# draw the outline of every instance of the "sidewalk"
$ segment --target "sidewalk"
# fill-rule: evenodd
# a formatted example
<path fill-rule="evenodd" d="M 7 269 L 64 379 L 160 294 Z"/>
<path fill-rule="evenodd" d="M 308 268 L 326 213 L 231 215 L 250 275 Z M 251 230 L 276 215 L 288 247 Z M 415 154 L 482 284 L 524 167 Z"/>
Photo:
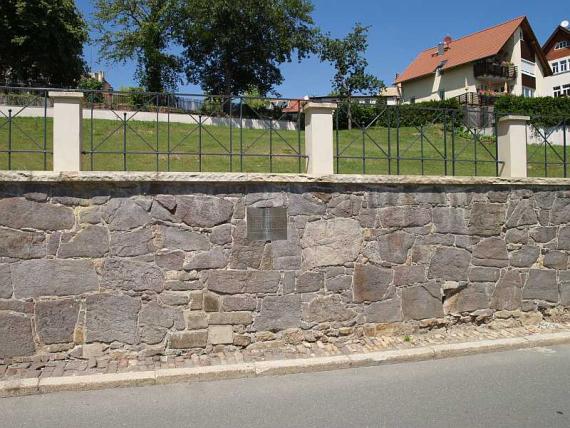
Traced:
<path fill-rule="evenodd" d="M 334 343 L 304 342 L 293 334 L 284 341 L 271 340 L 250 346 L 244 350 L 229 351 L 200 355 L 131 357 L 119 351 L 110 355 L 95 355 L 103 349 L 93 347 L 93 356 L 86 359 L 75 359 L 69 360 L 36 358 L 29 362 L 19 362 L 9 365 L 0 365 L 0 397 L 52 392 L 66 390 L 84 390 L 126 386 L 136 386 L 191 381 L 197 381 L 320 371 L 410 361 L 416 361 L 503 350 L 570 343 L 570 319 L 567 313 L 555 319 L 543 320 L 506 314 L 504 319 L 496 319 L 488 324 L 477 326 L 470 324 L 457 324 L 451 327 L 441 328 L 432 325 L 414 329 L 413 334 L 397 334 L 403 331 L 374 332 L 375 336 L 345 339 L 340 336 Z"/>

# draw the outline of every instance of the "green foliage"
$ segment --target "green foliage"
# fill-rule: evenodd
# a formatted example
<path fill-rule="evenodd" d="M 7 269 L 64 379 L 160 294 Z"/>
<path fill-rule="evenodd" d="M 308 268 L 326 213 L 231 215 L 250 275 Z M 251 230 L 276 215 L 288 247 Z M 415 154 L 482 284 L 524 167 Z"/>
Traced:
<path fill-rule="evenodd" d="M 88 38 L 86 25 L 73 0 L 2 0 L 0 4 L 0 79 L 8 83 L 52 86 L 75 87 L 85 70 L 85 64 L 82 57 L 84 44 Z"/>
<path fill-rule="evenodd" d="M 293 60 L 294 52 L 299 61 L 314 49 L 314 37 L 316 33 L 311 15 L 314 7 L 309 0 L 235 0 L 231 1 L 211 0 L 187 0 L 182 10 L 178 30 L 178 38 L 183 48 L 184 69 L 189 82 L 200 85 L 204 91 L 214 94 L 241 95 L 254 88 L 262 95 L 272 92 L 274 87 L 282 82 L 283 77 L 278 65 Z"/>
<path fill-rule="evenodd" d="M 146 110 L 154 106 L 149 105 L 149 96 L 143 92 L 143 88 L 137 87 L 121 87 L 119 91 L 121 94 L 121 98 L 125 101 L 127 105 L 133 108 Z"/>
<path fill-rule="evenodd" d="M 532 98 L 517 96 L 503 96 L 496 99 L 495 104 L 495 109 L 498 114 L 516 114 L 527 115 L 531 117 L 531 123 L 537 126 L 544 127 L 550 127 L 559 125 L 562 120 L 566 119 L 567 123 L 570 122 L 570 98 L 562 97 L 555 98 L 553 97 L 546 97 Z"/>
<path fill-rule="evenodd" d="M 380 102 L 372 105 L 365 105 L 353 102 L 349 104 L 349 101 L 346 99 L 340 103 L 336 113 L 339 129 L 349 129 L 349 105 L 352 118 L 352 123 L 360 127 L 367 127 L 371 126 L 380 127 L 395 127 L 399 125 L 400 127 L 423 126 L 435 123 L 442 123 L 445 119 L 451 126 L 452 120 L 456 127 L 462 126 L 462 122 L 463 114 L 456 99 L 451 99 L 439 101 L 431 101 L 413 104 L 409 104 L 394 106 L 388 106 Z"/>
<path fill-rule="evenodd" d="M 165 90 L 174 90 L 179 80 L 178 73 L 182 70 L 178 57 L 168 51 L 173 41 L 173 30 L 177 20 L 177 15 L 180 10 L 180 0 L 97 0 L 95 4 L 96 8 L 94 28 L 100 33 L 97 40 L 101 46 L 101 54 L 104 59 L 110 62 L 124 62 L 134 58 L 137 62 L 137 77 L 141 85 L 147 90 L 153 92 L 161 92 Z"/>
<path fill-rule="evenodd" d="M 368 28 L 357 23 L 349 34 L 343 39 L 333 39 L 327 36 L 322 36 L 320 42 L 320 55 L 322 60 L 330 62 L 334 65 L 336 72 L 332 81 L 333 91 L 343 97 L 350 97 L 355 94 L 373 95 L 378 94 L 384 86 L 383 82 L 371 74 L 367 73 L 366 70 L 368 63 L 364 55 L 368 46 L 367 38 Z"/>
<path fill-rule="evenodd" d="M 91 103 L 103 103 L 103 94 L 96 92 L 89 92 L 92 91 L 101 91 L 103 88 L 103 83 L 96 79 L 91 77 L 83 77 L 79 82 L 77 88 L 87 91 L 86 99 Z"/>

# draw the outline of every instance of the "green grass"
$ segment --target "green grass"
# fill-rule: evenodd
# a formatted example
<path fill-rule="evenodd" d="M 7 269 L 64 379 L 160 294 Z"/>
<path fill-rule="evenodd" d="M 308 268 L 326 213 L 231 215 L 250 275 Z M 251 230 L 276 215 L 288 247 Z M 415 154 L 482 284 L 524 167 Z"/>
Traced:
<path fill-rule="evenodd" d="M 126 131 L 126 169 L 132 171 L 198 171 L 219 172 L 232 171 L 293 173 L 305 170 L 305 159 L 275 156 L 269 160 L 270 146 L 275 155 L 295 155 L 298 150 L 304 154 L 304 132 L 255 130 L 224 127 L 205 126 L 201 129 L 196 125 L 129 121 Z M 495 146 L 483 137 L 481 144 L 474 144 L 471 134 L 465 132 L 445 133 L 440 125 L 433 125 L 421 131 L 413 127 L 401 127 L 399 133 L 399 163 L 397 159 L 398 147 L 396 130 L 379 127 L 369 129 L 364 133 L 359 129 L 335 131 L 335 151 L 342 157 L 334 162 L 338 173 L 395 174 L 407 174 L 440 175 L 495 176 L 495 164 L 491 162 L 495 153 Z M 23 153 L 12 153 L 10 168 L 14 170 L 40 170 L 52 168 L 52 120 L 40 118 L 14 118 L 11 129 L 12 150 L 35 151 Z M 92 129 L 90 120 L 85 119 L 83 126 L 83 151 L 95 153 L 85 153 L 82 158 L 83 170 L 123 170 L 125 159 L 123 155 L 124 131 L 121 121 L 94 120 Z M 529 146 L 529 159 L 542 164 L 529 164 L 529 176 L 544 176 L 544 147 Z M 548 176 L 563 176 L 563 165 L 554 165 L 563 157 L 562 146 L 547 150 Z M 0 118 L 0 151 L 8 150 L 8 127 L 6 121 Z M 7 153 L 0 153 L 0 169 L 9 169 L 9 157 Z M 446 153 L 449 160 L 455 152 L 455 162 L 442 160 Z M 241 147 L 246 156 L 239 156 Z M 367 162 L 361 161 L 364 154 Z M 198 156 L 200 147 L 203 155 Z M 388 161 L 387 153 L 393 158 Z M 478 160 L 475 168 L 474 157 Z M 44 132 L 46 137 L 44 148 Z"/>

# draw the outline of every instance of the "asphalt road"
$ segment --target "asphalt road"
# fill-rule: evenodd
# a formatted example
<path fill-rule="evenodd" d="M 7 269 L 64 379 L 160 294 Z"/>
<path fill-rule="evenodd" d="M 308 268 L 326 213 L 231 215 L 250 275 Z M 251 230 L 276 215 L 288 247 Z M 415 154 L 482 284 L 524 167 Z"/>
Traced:
<path fill-rule="evenodd" d="M 65 428 L 70 427 L 201 427 L 411 427 L 570 427 L 570 345 L 481 355 L 453 359 L 311 374 L 175 385 L 82 392 L 70 392 L 18 398 L 0 399 L 0 428 L 19 427 Z"/>

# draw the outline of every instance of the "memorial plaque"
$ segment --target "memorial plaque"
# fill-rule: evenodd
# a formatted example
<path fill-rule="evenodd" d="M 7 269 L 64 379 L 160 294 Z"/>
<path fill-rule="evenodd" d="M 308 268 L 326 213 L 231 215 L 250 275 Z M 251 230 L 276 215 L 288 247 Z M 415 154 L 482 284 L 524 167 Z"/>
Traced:
<path fill-rule="evenodd" d="M 247 207 L 247 236 L 249 240 L 256 241 L 270 241 L 287 240 L 287 208 L 281 207 L 261 208 Z"/>

